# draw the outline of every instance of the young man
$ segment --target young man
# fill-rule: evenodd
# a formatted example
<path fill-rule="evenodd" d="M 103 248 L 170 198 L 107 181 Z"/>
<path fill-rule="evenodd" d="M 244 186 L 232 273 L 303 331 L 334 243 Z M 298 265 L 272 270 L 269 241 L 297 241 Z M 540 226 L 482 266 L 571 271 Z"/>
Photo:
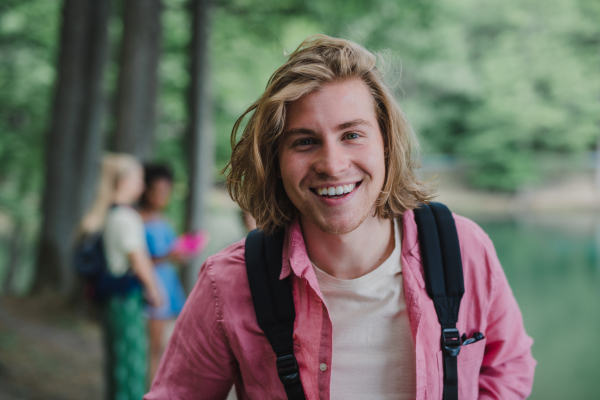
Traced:
<path fill-rule="evenodd" d="M 318 35 L 307 40 L 271 78 L 264 94 L 237 122 L 232 133 L 234 141 L 243 116 L 253 113 L 239 142 L 234 146 L 228 178 L 229 194 L 246 211 L 251 213 L 265 233 L 285 228 L 281 280 L 290 276 L 296 313 L 293 340 L 302 386 L 307 399 L 442 399 L 443 365 L 440 343 L 440 327 L 432 300 L 427 296 L 413 209 L 432 198 L 430 190 L 414 175 L 416 141 L 402 113 L 375 66 L 375 56 L 353 42 Z M 276 356 L 257 322 L 246 272 L 244 240 L 207 259 L 182 314 L 147 399 L 224 399 L 234 383 L 239 399 L 287 399 L 276 369 Z M 484 333 L 483 339 L 462 347 L 457 359 L 459 399 L 522 399 L 530 394 L 535 364 L 530 351 L 532 340 L 525 334 L 522 318 L 489 238 L 475 223 L 455 215 L 461 251 L 465 286 L 457 327 L 462 334 Z"/>

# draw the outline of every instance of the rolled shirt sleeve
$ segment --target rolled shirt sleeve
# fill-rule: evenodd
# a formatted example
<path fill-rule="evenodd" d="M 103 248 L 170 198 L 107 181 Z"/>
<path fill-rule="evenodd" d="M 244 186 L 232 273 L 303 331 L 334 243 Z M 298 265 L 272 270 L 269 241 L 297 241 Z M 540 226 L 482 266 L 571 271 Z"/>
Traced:
<path fill-rule="evenodd" d="M 222 325 L 222 316 L 217 295 L 210 258 L 202 267 L 198 279 L 178 320 L 150 391 L 144 398 L 145 400 L 184 399 L 192 399 L 210 400 L 225 399 L 239 372 L 239 366 L 231 350 Z"/>

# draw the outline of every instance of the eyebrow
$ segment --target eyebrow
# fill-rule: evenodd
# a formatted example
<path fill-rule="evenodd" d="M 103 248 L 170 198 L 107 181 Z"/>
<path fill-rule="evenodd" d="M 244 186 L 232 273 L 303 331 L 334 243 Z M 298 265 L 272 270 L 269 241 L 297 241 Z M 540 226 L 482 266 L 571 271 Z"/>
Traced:
<path fill-rule="evenodd" d="M 355 119 L 338 125 L 337 128 L 338 131 L 344 130 L 353 127 L 360 125 L 366 125 L 372 127 L 372 124 L 368 121 L 361 119 Z M 317 134 L 313 130 L 306 128 L 296 128 L 288 130 L 283 134 L 286 136 L 301 134 L 307 134 L 312 135 Z"/>
<path fill-rule="evenodd" d="M 354 119 L 356 120 L 349 121 L 338 125 L 338 130 L 343 130 L 360 125 L 366 125 L 371 127 L 372 126 L 370 122 L 362 119 Z"/>
<path fill-rule="evenodd" d="M 295 128 L 287 131 L 285 131 L 283 135 L 287 137 L 288 136 L 304 134 L 313 135 L 317 134 L 313 130 L 306 128 Z"/>

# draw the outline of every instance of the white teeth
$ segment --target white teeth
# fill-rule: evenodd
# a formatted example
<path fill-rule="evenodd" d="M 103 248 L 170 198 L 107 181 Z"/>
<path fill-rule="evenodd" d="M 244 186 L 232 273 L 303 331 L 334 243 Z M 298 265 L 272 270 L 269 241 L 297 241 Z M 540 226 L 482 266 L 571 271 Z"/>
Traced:
<path fill-rule="evenodd" d="M 356 186 L 355 184 L 350 184 L 346 185 L 334 187 L 331 187 L 317 188 L 316 191 L 319 195 L 327 195 L 331 196 L 344 194 L 352 192 L 353 190 Z"/>

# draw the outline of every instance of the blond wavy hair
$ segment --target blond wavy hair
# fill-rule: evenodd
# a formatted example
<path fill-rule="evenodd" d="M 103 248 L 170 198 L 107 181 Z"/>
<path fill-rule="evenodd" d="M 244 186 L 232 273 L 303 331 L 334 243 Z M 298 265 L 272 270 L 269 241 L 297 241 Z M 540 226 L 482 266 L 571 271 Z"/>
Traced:
<path fill-rule="evenodd" d="M 288 225 L 294 218 L 296 209 L 288 197 L 277 174 L 279 168 L 277 153 L 286 122 L 286 112 L 291 103 L 306 95 L 319 90 L 326 84 L 352 78 L 359 78 L 367 85 L 374 100 L 376 117 L 384 140 L 386 173 L 385 181 L 376 205 L 376 215 L 386 219 L 400 217 L 406 210 L 413 209 L 421 202 L 428 203 L 432 197 L 432 189 L 416 176 L 415 171 L 419 166 L 417 158 L 419 146 L 414 133 L 393 95 L 384 82 L 382 73 L 376 66 L 377 57 L 355 42 L 322 35 L 315 35 L 305 40 L 289 57 L 288 61 L 272 75 L 262 96 L 247 109 L 234 125 L 231 135 L 232 156 L 222 173 L 228 172 L 226 182 L 229 194 L 243 210 L 253 215 L 259 227 L 268 233 Z M 250 118 L 239 141 L 235 142 L 243 119 L 250 113 Z"/>
<path fill-rule="evenodd" d="M 141 163 L 132 155 L 121 153 L 108 153 L 103 156 L 102 161 L 102 165 L 94 200 L 90 208 L 80 222 L 78 230 L 78 236 L 83 236 L 101 231 L 103 229 L 105 220 L 109 209 L 114 200 L 115 194 L 119 180 L 135 170 L 143 167 Z"/>

